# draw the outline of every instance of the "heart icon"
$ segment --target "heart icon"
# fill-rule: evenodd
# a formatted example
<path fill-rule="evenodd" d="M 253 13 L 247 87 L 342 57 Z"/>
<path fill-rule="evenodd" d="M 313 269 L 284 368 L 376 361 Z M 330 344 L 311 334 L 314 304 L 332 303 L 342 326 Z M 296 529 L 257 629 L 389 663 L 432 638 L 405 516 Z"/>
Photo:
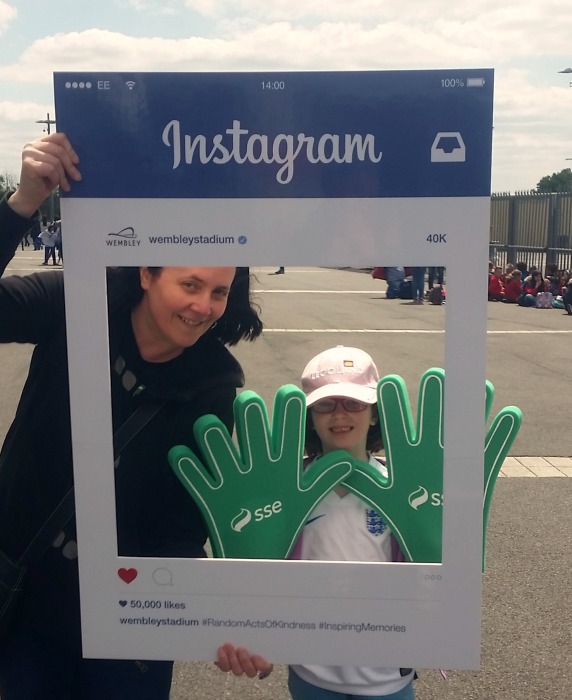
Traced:
<path fill-rule="evenodd" d="M 118 575 L 125 583 L 130 584 L 137 577 L 138 573 L 135 568 L 124 569 L 126 568 L 120 568 L 118 571 Z"/>
<path fill-rule="evenodd" d="M 120 600 L 119 603 L 121 607 L 125 607 L 127 605 L 127 601 L 125 600 Z"/>

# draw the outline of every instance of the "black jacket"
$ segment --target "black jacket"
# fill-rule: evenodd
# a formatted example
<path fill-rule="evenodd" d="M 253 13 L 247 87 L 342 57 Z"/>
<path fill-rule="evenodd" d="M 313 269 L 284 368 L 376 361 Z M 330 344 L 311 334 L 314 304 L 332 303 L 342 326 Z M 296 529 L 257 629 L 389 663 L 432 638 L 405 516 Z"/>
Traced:
<path fill-rule="evenodd" d="M 174 444 L 186 444 L 196 449 L 191 429 L 196 419 L 206 413 L 213 413 L 232 429 L 232 404 L 238 387 L 243 386 L 243 373 L 238 363 L 221 343 L 207 335 L 177 358 L 167 363 L 147 363 L 140 357 L 132 331 L 129 311 L 115 310 L 112 298 L 110 304 L 110 352 L 113 422 L 115 431 L 141 402 L 158 399 L 165 402 L 160 411 L 124 450 L 115 471 L 119 555 L 202 557 L 206 533 L 199 511 L 168 465 L 167 452 Z M 0 454 L 0 548 L 16 559 L 73 482 L 65 320 L 62 271 L 35 273 L 24 277 L 9 276 L 0 280 L 0 342 L 31 343 L 35 345 L 28 376 L 15 417 Z M 0 264 L 2 273 L 31 222 L 15 214 L 4 200 L 0 204 Z M 48 416 L 49 429 L 35 429 L 42 416 Z M 111 470 L 114 465 L 100 465 Z"/>

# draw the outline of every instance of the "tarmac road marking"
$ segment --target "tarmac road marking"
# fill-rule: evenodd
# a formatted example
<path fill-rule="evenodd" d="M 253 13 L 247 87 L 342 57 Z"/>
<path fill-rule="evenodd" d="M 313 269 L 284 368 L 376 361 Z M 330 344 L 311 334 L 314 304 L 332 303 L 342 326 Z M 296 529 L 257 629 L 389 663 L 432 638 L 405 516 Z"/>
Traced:
<path fill-rule="evenodd" d="M 499 475 L 501 477 L 508 477 L 512 478 L 519 477 L 529 478 L 530 477 L 542 478 L 553 477 L 572 477 L 572 457 L 526 457 L 507 457 L 503 463 Z"/>
<path fill-rule="evenodd" d="M 445 334 L 445 329 L 346 329 L 330 328 L 323 329 L 313 328 L 305 329 L 283 328 L 265 328 L 263 333 L 355 333 L 388 334 Z M 497 330 L 499 331 L 488 330 L 486 335 L 512 335 L 516 334 L 529 335 L 558 334 L 572 334 L 572 329 L 568 330 L 555 330 L 547 329 L 545 330 Z"/>

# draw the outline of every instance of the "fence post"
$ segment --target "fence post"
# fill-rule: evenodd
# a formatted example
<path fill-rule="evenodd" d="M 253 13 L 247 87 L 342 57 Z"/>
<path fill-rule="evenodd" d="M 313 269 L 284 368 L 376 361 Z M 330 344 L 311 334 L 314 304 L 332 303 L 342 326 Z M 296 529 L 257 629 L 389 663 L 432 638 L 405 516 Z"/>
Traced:
<path fill-rule="evenodd" d="M 557 194 L 551 194 L 550 199 L 548 215 L 547 237 L 546 246 L 547 253 L 546 258 L 546 264 L 552 263 L 556 262 L 557 255 L 554 249 L 558 247 L 557 237 L 558 235 L 558 223 L 559 219 L 557 207 L 561 196 Z"/>
<path fill-rule="evenodd" d="M 518 243 L 517 236 L 516 215 L 515 211 L 516 211 L 517 198 L 512 196 L 509 197 L 508 217 L 507 228 L 508 228 L 507 235 L 507 261 L 516 265 L 518 260 L 512 260 L 511 257 L 515 251 Z"/>

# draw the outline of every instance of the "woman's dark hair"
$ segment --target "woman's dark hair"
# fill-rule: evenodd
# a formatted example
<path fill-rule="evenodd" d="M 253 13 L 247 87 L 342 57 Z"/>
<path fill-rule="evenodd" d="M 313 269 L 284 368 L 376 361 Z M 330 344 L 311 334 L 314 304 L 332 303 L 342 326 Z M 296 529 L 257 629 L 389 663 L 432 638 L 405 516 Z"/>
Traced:
<path fill-rule="evenodd" d="M 251 301 L 250 286 L 250 275 L 248 267 L 237 267 L 227 300 L 227 305 L 224 313 L 207 333 L 218 339 L 225 345 L 236 345 L 241 339 L 253 341 L 262 333 L 263 324 L 258 315 L 258 310 Z M 141 300 L 143 296 L 143 290 L 140 284 L 140 267 L 114 267 L 107 270 L 108 306 L 110 312 L 134 308 Z M 155 276 L 159 276 L 163 267 L 148 267 L 149 272 Z"/>
<path fill-rule="evenodd" d="M 323 447 L 321 441 L 314 428 L 311 412 L 311 408 L 308 407 L 306 415 L 305 438 L 305 452 L 308 457 L 312 459 L 316 458 L 323 453 Z M 373 453 L 378 452 L 383 448 L 383 441 L 381 433 L 380 424 L 378 419 L 375 424 L 371 425 L 368 431 L 366 441 L 366 450 Z M 371 406 L 375 409 L 375 403 Z"/>

